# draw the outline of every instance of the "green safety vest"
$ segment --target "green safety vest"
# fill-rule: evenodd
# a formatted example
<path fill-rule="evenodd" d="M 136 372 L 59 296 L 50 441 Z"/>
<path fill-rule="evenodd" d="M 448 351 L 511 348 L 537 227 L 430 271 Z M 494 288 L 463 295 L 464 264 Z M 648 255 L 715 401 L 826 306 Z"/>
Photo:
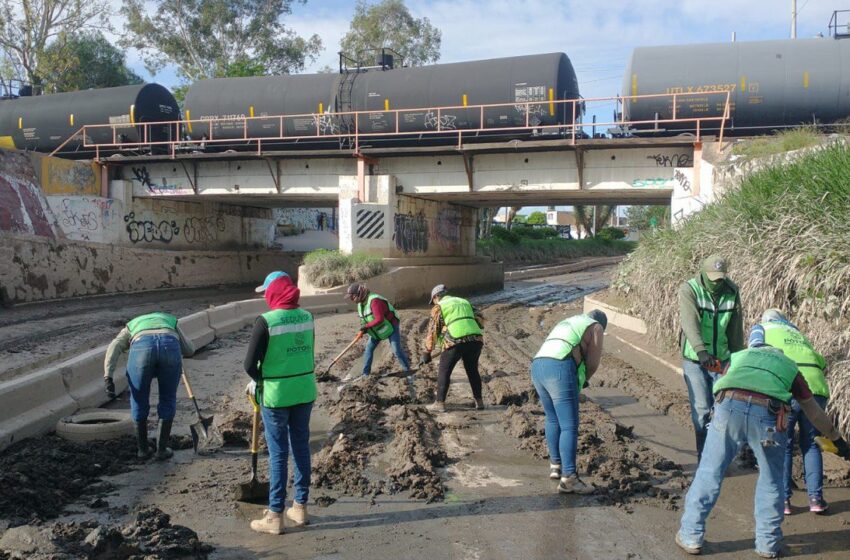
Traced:
<path fill-rule="evenodd" d="M 397 316 L 395 309 L 387 299 L 371 292 L 367 299 L 364 303 L 358 303 L 357 310 L 361 325 L 364 326 L 374 320 L 374 315 L 371 309 L 371 303 L 375 298 L 386 302 L 393 315 Z M 385 318 L 380 324 L 372 328 L 367 331 L 371 337 L 380 340 L 388 339 L 394 333 L 394 327 L 391 321 Z"/>
<path fill-rule="evenodd" d="M 481 328 L 475 318 L 472 305 L 465 299 L 453 296 L 443 296 L 438 303 L 448 334 L 451 339 L 456 340 L 469 336 L 482 334 Z"/>
<path fill-rule="evenodd" d="M 709 354 L 722 361 L 728 360 L 731 353 L 728 345 L 727 328 L 731 320 L 733 312 L 737 309 L 737 303 L 738 295 L 736 290 L 731 293 L 722 292 L 716 306 L 710 292 L 704 288 L 699 280 L 695 278 L 688 281 L 696 296 L 697 304 L 701 319 L 700 325 L 702 338 Z M 683 355 L 686 359 L 696 362 L 699 358 L 686 336 L 684 340 L 683 349 Z"/>
<path fill-rule="evenodd" d="M 767 347 L 759 347 L 743 350 L 732 354 L 728 371 L 713 384 L 713 393 L 728 389 L 740 389 L 760 393 L 779 400 L 785 403 L 789 403 L 792 397 L 790 390 L 798 371 L 796 363 L 784 355 L 782 351 L 777 348 Z"/>
<path fill-rule="evenodd" d="M 533 358 L 551 358 L 559 360 L 563 360 L 570 356 L 574 348 L 579 345 L 586 330 L 597 321 L 584 314 L 571 317 L 558 323 L 549 334 L 538 352 Z M 586 365 L 582 356 L 581 364 L 577 364 L 577 377 L 579 392 L 586 384 Z"/>
<path fill-rule="evenodd" d="M 268 408 L 282 408 L 315 401 L 317 397 L 317 390 L 314 372 L 314 326 L 312 313 L 302 309 L 277 309 L 262 314 L 268 325 L 269 342 L 260 369 L 262 381 L 258 386 L 257 402 Z"/>
<path fill-rule="evenodd" d="M 830 393 L 828 384 L 825 377 L 824 370 L 826 363 L 822 355 L 815 350 L 808 339 L 799 331 L 790 325 L 777 321 L 761 322 L 765 335 L 765 343 L 770 346 L 781 349 L 785 355 L 796 363 L 799 370 L 807 382 L 813 394 L 829 398 Z"/>
<path fill-rule="evenodd" d="M 155 312 L 137 317 L 128 322 L 126 327 L 130 333 L 131 338 L 143 331 L 150 330 L 165 329 L 176 330 L 178 321 L 177 317 L 167 313 Z"/>

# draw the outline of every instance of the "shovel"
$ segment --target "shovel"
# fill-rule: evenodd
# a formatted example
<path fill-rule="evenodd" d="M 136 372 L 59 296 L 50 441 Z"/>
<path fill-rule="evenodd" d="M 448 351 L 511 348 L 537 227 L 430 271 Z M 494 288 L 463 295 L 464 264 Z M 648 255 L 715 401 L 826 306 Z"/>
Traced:
<path fill-rule="evenodd" d="M 251 477 L 249 481 L 238 485 L 235 489 L 235 496 L 237 501 L 250 502 L 258 503 L 268 499 L 269 491 L 269 482 L 259 482 L 257 474 L 259 438 L 259 425 L 260 409 L 252 394 L 247 396 L 253 408 L 252 430 L 251 443 Z"/>
<path fill-rule="evenodd" d="M 181 376 L 187 392 L 194 406 L 198 419 L 198 421 L 190 425 L 190 431 L 192 439 L 194 452 L 198 453 L 200 448 L 206 447 L 210 439 L 209 431 L 213 423 L 213 417 L 203 417 L 200 409 L 192 390 L 184 369 Z"/>
<path fill-rule="evenodd" d="M 364 333 L 361 331 L 359 331 L 352 342 L 341 351 L 331 362 L 326 369 L 323 375 L 325 376 L 329 373 L 331 368 L 363 337 Z"/>

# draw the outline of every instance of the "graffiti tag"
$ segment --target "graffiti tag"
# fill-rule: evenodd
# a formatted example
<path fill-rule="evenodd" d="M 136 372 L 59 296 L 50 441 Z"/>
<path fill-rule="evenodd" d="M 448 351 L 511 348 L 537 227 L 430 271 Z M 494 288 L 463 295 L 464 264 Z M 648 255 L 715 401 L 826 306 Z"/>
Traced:
<path fill-rule="evenodd" d="M 399 214 L 395 215 L 394 232 L 393 237 L 396 248 L 406 254 L 416 252 L 427 252 L 428 248 L 429 228 L 423 213 L 419 213 L 416 217 L 411 214 Z"/>
<path fill-rule="evenodd" d="M 646 156 L 646 159 L 653 159 L 658 167 L 689 167 L 693 165 L 692 155 L 685 153 L 680 154 L 674 154 L 670 155 L 662 154 L 657 154 Z"/>
<path fill-rule="evenodd" d="M 451 207 L 440 210 L 433 222 L 433 227 L 430 238 L 445 249 L 453 249 L 460 243 L 461 231 L 461 211 L 457 208 Z"/>
<path fill-rule="evenodd" d="M 155 242 L 170 243 L 175 236 L 179 235 L 180 230 L 175 221 L 170 221 L 162 220 L 158 223 L 150 220 L 136 220 L 133 212 L 124 216 L 129 239 L 134 244 L 142 241 L 149 242 Z"/>
<path fill-rule="evenodd" d="M 682 189 L 687 192 L 691 192 L 691 185 L 690 181 L 684 173 L 679 170 L 674 170 L 674 178 Z"/>
<path fill-rule="evenodd" d="M 185 220 L 182 231 L 187 242 L 191 244 L 198 243 L 205 243 L 217 241 L 219 232 L 224 232 L 226 228 L 226 224 L 223 214 L 218 214 L 215 218 L 211 217 L 190 217 Z"/>
<path fill-rule="evenodd" d="M 439 118 L 436 112 L 429 110 L 424 116 L 424 126 L 428 128 L 444 130 L 456 130 L 456 115 L 439 114 Z"/>

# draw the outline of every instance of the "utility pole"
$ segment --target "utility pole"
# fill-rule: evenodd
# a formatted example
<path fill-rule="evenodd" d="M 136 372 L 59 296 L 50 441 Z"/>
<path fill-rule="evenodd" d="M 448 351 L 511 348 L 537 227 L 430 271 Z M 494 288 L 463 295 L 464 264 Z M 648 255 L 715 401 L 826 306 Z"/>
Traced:
<path fill-rule="evenodd" d="M 791 0 L 791 38 L 796 40 L 797 34 L 797 4 L 796 0 Z"/>

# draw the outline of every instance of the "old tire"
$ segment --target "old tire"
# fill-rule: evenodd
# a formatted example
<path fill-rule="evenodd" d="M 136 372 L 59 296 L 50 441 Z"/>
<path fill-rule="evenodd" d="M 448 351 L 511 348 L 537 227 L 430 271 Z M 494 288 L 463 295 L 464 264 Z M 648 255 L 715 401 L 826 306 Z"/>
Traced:
<path fill-rule="evenodd" d="M 134 434 L 134 424 L 128 412 L 111 410 L 93 409 L 79 412 L 73 415 L 60 419 L 56 427 L 56 433 L 61 437 L 70 441 L 81 442 L 116 439 L 125 436 Z"/>

